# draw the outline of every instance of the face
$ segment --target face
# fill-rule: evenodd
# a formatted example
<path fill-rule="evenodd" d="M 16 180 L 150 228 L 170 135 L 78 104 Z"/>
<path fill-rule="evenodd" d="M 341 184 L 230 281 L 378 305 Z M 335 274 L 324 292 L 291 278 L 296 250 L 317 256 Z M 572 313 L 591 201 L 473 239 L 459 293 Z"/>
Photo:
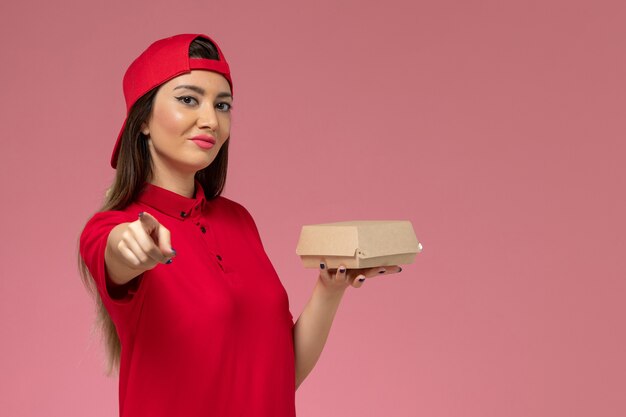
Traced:
<path fill-rule="evenodd" d="M 163 84 L 156 93 L 150 118 L 142 124 L 142 132 L 149 137 L 148 142 L 156 175 L 165 175 L 166 171 L 192 175 L 211 164 L 230 135 L 232 96 L 228 81 L 221 74 L 211 71 L 193 70 L 189 73 L 181 75 Z"/>

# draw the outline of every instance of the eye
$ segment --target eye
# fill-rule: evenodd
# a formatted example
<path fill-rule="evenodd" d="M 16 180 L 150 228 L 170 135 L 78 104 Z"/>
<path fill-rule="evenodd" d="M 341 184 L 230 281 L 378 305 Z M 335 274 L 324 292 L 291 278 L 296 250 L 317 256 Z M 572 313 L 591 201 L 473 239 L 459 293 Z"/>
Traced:
<path fill-rule="evenodd" d="M 228 112 L 228 111 L 232 110 L 233 107 L 232 104 L 224 102 L 221 102 L 217 104 L 218 109 L 224 112 Z"/>
<path fill-rule="evenodd" d="M 179 97 L 175 97 L 176 99 L 186 105 L 190 105 L 197 104 L 198 102 L 194 97 L 190 96 L 181 96 Z"/>

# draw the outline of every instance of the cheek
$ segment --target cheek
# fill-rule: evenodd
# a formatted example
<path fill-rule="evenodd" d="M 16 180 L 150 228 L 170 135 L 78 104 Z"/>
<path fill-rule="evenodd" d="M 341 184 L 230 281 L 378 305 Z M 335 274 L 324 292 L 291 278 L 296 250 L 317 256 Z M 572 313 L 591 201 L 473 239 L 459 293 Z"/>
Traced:
<path fill-rule="evenodd" d="M 182 113 L 172 109 L 166 106 L 164 107 L 155 108 L 153 114 L 153 120 L 158 122 L 156 127 L 160 130 L 167 132 L 177 133 L 184 125 L 184 118 Z"/>
<path fill-rule="evenodd" d="M 232 115 L 225 115 L 221 118 L 220 123 L 220 129 L 228 136 L 230 132 L 232 121 Z"/>

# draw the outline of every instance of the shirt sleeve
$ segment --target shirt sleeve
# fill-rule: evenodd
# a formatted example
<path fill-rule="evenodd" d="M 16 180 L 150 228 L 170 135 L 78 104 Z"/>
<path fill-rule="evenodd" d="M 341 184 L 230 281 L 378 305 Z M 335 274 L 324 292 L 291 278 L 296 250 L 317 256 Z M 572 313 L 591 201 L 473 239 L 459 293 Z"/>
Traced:
<path fill-rule="evenodd" d="M 80 253 L 95 283 L 101 298 L 106 306 L 126 303 L 132 299 L 134 294 L 137 290 L 140 282 L 140 278 L 133 279 L 129 283 L 122 285 L 118 285 L 112 282 L 106 271 L 105 262 L 105 250 L 109 234 L 114 227 L 122 223 L 134 221 L 128 213 L 120 211 L 105 211 L 96 213 L 86 224 L 80 236 Z"/>

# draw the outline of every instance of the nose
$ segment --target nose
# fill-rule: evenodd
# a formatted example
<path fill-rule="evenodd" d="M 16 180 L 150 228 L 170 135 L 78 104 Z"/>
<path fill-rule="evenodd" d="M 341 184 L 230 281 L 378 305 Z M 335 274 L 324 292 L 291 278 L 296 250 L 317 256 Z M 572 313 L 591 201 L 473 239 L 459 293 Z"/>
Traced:
<path fill-rule="evenodd" d="M 213 131 L 216 131 L 218 127 L 218 121 L 217 114 L 215 109 L 212 105 L 203 106 L 198 115 L 197 124 L 199 128 L 208 128 Z"/>

